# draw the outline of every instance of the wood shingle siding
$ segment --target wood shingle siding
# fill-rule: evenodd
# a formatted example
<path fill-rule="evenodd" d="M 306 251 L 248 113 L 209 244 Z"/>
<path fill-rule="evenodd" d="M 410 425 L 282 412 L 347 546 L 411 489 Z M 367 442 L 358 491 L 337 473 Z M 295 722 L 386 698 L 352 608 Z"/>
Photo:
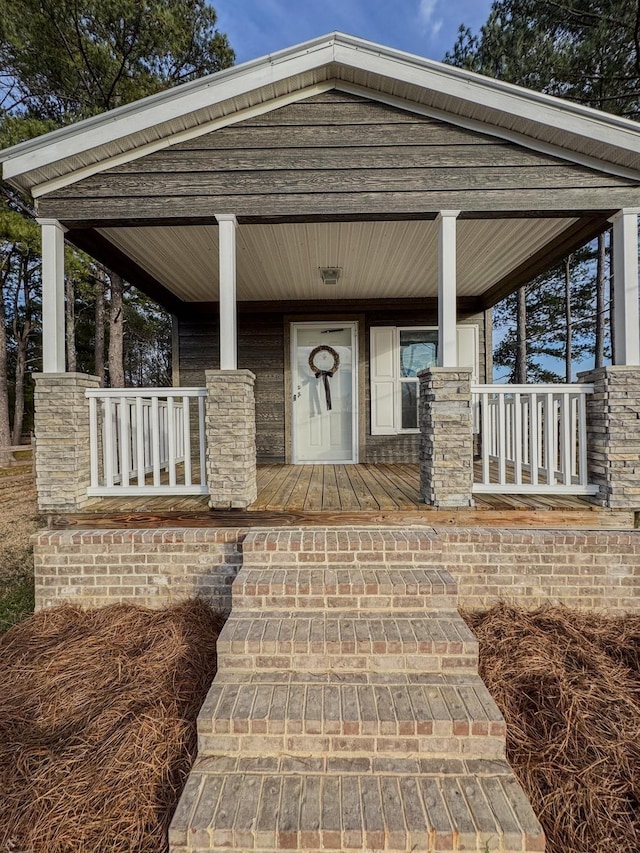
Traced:
<path fill-rule="evenodd" d="M 38 214 L 74 221 L 94 218 L 101 221 L 143 217 L 203 217 L 221 211 L 247 217 L 266 216 L 413 214 L 452 208 L 478 212 L 504 211 L 609 209 L 628 204 L 634 194 L 640 207 L 640 188 L 631 180 L 591 169 L 490 136 L 466 130 L 377 102 L 331 91 L 212 132 L 86 178 L 38 199 Z"/>

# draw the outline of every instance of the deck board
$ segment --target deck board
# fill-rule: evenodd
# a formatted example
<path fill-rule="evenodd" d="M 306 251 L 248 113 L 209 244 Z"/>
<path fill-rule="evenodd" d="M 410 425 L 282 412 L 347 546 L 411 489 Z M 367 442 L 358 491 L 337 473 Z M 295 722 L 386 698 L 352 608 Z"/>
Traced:
<path fill-rule="evenodd" d="M 475 497 L 475 507 L 467 509 L 437 510 L 419 501 L 419 465 L 386 463 L 353 465 L 259 465 L 257 474 L 258 496 L 254 504 L 246 511 L 209 511 L 207 496 L 171 496 L 111 497 L 94 499 L 82 513 L 62 514 L 49 517 L 52 527 L 85 526 L 111 527 L 118 526 L 235 526 L 309 524 L 413 524 L 475 526 L 541 527 L 633 529 L 636 515 L 633 511 L 612 511 L 597 507 L 578 497 L 563 495 L 518 495 L 480 494 Z"/>

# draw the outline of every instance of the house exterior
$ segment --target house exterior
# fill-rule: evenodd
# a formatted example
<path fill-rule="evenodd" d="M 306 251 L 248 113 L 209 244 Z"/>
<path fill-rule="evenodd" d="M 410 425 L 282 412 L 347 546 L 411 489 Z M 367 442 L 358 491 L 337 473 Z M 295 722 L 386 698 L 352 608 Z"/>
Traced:
<path fill-rule="evenodd" d="M 43 237 L 43 373 L 36 378 L 37 483 L 41 511 L 56 513 L 80 512 L 101 498 L 145 499 L 147 509 L 155 498 L 197 498 L 216 510 L 288 508 L 352 510 L 398 507 L 469 510 L 494 496 L 575 498 L 599 508 L 634 514 L 640 504 L 640 343 L 638 301 L 637 215 L 640 208 L 640 128 L 636 123 L 337 33 L 173 89 L 3 151 L 3 177 L 34 197 Z M 615 363 L 568 385 L 499 386 L 492 383 L 491 306 L 601 232 L 612 224 Z M 64 372 L 64 240 L 87 251 L 158 301 L 174 315 L 173 388 L 101 389 L 95 377 Z M 416 487 L 405 484 L 409 468 L 414 466 Z M 398 501 L 383 492 L 400 489 Z"/>
<path fill-rule="evenodd" d="M 640 581 L 640 336 L 637 229 L 640 206 L 640 124 L 336 33 L 140 101 L 2 152 L 3 177 L 35 198 L 43 239 L 43 372 L 35 380 L 37 498 L 49 524 L 34 540 L 38 607 L 70 599 L 89 606 L 127 600 L 153 606 L 200 593 L 229 612 L 218 646 L 219 673 L 199 717 L 199 755 L 169 833 L 173 853 L 223 849 L 545 850 L 543 832 L 504 758 L 504 722 L 477 675 L 477 643 L 456 612 L 457 604 L 483 608 L 500 599 L 535 607 L 549 600 L 618 612 L 638 609 Z M 493 385 L 491 306 L 612 225 L 615 364 L 583 374 L 575 385 Z M 96 377 L 64 371 L 64 243 L 67 239 L 166 306 L 174 317 L 173 388 L 103 389 Z"/>
<path fill-rule="evenodd" d="M 248 507 L 255 498 L 255 464 L 418 463 L 422 431 L 422 498 L 436 506 L 472 506 L 474 492 L 560 491 L 589 495 L 601 505 L 631 508 L 637 504 L 637 471 L 625 463 L 613 474 L 609 463 L 621 450 L 604 444 L 592 390 L 620 381 L 635 388 L 639 354 L 636 233 L 640 188 L 640 136 L 633 122 L 336 33 L 182 86 L 3 151 L 4 179 L 34 196 L 43 234 L 44 369 L 37 383 L 38 482 L 42 509 L 79 509 L 95 495 L 148 489 L 151 473 L 155 490 L 210 493 L 213 507 Z M 511 389 L 507 398 L 492 382 L 490 308 L 501 298 L 607 228 L 613 221 L 616 365 L 576 386 Z M 95 256 L 175 314 L 174 384 L 220 400 L 226 388 L 241 413 L 235 424 L 228 404 L 214 411 L 193 391 L 184 396 L 99 395 L 95 379 L 64 375 L 63 247 L 65 239 Z M 64 387 L 91 411 L 90 424 L 69 441 L 69 454 L 47 439 Z M 419 423 L 419 378 L 424 370 L 424 393 L 457 397 L 468 418 L 458 435 L 429 414 Z M 54 472 L 62 457 L 77 488 L 56 482 Z M 473 451 L 484 454 L 479 477 L 473 475 Z M 637 444 L 623 451 L 633 458 Z"/>

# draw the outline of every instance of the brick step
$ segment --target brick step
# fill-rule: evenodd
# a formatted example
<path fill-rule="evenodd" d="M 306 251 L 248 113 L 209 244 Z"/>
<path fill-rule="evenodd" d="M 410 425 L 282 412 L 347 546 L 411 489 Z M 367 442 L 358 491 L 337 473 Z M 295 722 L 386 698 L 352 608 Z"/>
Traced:
<path fill-rule="evenodd" d="M 500 772 L 495 773 L 496 762 L 487 762 L 489 773 L 481 772 L 482 762 L 476 762 L 476 773 L 427 773 L 422 775 L 385 773 L 319 773 L 302 766 L 299 772 L 286 772 L 280 766 L 269 770 L 267 762 L 252 772 L 239 769 L 241 758 L 232 770 L 225 759 L 202 759 L 195 763 L 168 834 L 173 853 L 210 853 L 217 850 L 256 850 L 265 853 L 285 849 L 312 851 L 327 850 L 448 851 L 501 851 L 507 853 L 545 850 L 542 830 L 524 794 L 507 765 L 500 764 Z"/>
<path fill-rule="evenodd" d="M 480 679 L 469 675 L 468 683 L 434 685 L 410 684 L 280 683 L 215 681 L 201 709 L 198 721 L 198 755 L 279 755 L 283 754 L 353 756 L 452 755 L 504 757 L 506 729 L 502 716 Z"/>
<path fill-rule="evenodd" d="M 372 616 L 370 612 L 346 611 L 307 611 L 288 613 L 276 611 L 234 611 L 219 636 L 217 645 L 218 669 L 241 669 L 360 672 L 367 671 L 477 672 L 478 644 L 473 634 L 457 613 L 426 614 L 422 612 L 402 612 L 391 615 Z"/>
<path fill-rule="evenodd" d="M 388 563 L 404 568 L 413 563 L 422 565 L 439 560 L 441 547 L 434 532 L 429 527 L 418 530 L 391 528 L 314 528 L 303 529 L 263 528 L 250 530 L 243 542 L 243 565 L 247 567 L 270 564 L 281 565 L 285 562 L 291 563 L 325 565 Z"/>
<path fill-rule="evenodd" d="M 244 569 L 239 575 L 233 586 L 233 610 L 298 609 L 397 610 L 454 611 L 457 606 L 457 587 L 451 575 L 442 569 L 417 566 L 396 569 L 386 564 L 373 564 L 365 566 L 292 566 Z"/>

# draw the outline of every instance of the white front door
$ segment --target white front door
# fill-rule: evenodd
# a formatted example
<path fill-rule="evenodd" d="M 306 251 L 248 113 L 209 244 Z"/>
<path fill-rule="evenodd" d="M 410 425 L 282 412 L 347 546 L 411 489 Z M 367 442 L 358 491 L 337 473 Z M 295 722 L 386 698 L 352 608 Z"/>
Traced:
<path fill-rule="evenodd" d="M 357 462 L 356 438 L 357 434 L 357 356 L 356 351 L 357 323 L 292 323 L 292 360 L 293 424 L 293 463 L 320 463 Z"/>

